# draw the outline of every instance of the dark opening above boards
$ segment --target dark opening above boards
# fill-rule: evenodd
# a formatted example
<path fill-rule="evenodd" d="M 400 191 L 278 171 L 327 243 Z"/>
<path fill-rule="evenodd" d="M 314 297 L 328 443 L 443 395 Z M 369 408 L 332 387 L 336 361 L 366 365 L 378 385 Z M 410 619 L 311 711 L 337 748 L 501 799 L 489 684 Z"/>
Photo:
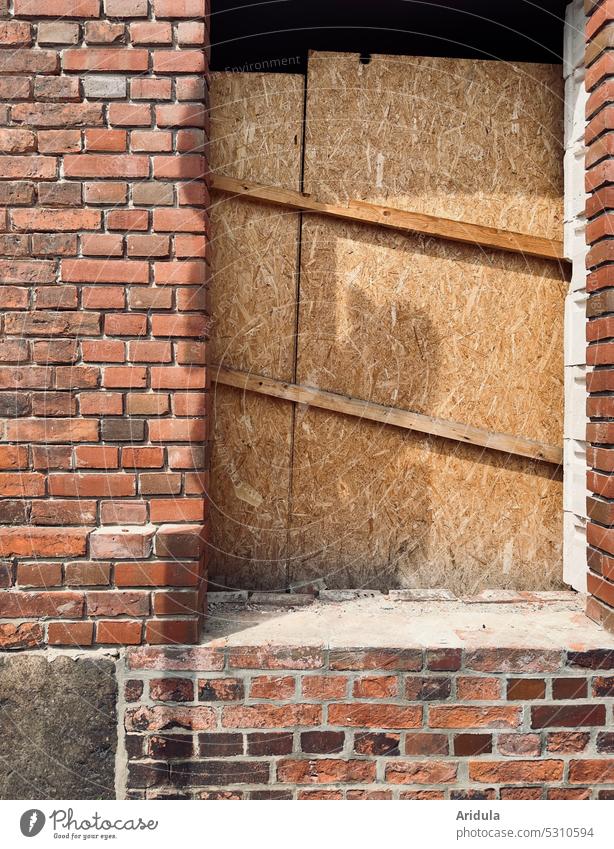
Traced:
<path fill-rule="evenodd" d="M 361 53 L 367 58 L 370 53 L 438 56 L 556 63 L 562 61 L 563 28 L 566 0 L 426 0 L 264 0 L 211 0 L 212 70 L 223 71 L 305 73 L 308 50 L 330 50 Z"/>

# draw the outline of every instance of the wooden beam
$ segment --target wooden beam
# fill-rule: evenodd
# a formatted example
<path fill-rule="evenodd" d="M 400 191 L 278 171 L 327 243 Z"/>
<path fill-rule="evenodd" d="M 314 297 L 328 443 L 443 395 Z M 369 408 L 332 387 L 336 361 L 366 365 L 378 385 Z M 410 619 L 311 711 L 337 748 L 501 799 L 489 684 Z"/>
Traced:
<path fill-rule="evenodd" d="M 237 180 L 226 176 L 214 175 L 211 180 L 213 189 L 238 196 L 304 212 L 313 212 L 346 220 L 375 225 L 403 232 L 419 233 L 483 247 L 528 255 L 568 263 L 563 254 L 563 242 L 559 241 L 420 213 L 411 212 L 361 201 L 350 201 L 346 207 L 318 201 L 309 194 Z"/>
<path fill-rule="evenodd" d="M 562 448 L 512 435 L 495 432 L 425 415 L 385 406 L 322 390 L 299 385 L 220 366 L 211 366 L 212 378 L 215 382 L 240 389 L 386 424 L 507 453 L 558 465 L 562 464 Z"/>

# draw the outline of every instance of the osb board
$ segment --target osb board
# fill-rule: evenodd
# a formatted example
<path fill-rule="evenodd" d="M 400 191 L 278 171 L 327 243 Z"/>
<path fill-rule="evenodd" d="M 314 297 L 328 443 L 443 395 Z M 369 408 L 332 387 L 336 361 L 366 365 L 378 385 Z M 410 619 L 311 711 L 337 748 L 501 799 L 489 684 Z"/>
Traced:
<path fill-rule="evenodd" d="M 562 335 L 565 286 L 557 264 L 310 216 L 303 221 L 298 382 L 377 402 L 557 444 L 562 439 Z M 290 573 L 293 580 L 325 575 L 328 585 L 449 586 L 462 593 L 492 586 L 543 589 L 558 585 L 561 573 L 562 497 L 560 480 L 551 480 L 552 468 L 315 410 L 296 421 Z M 505 64 L 404 57 L 375 57 L 365 66 L 354 56 L 317 53 L 310 58 L 307 103 L 305 189 L 330 202 L 356 198 L 474 222 L 560 238 L 562 184 L 560 68 L 523 65 L 521 71 Z"/>
<path fill-rule="evenodd" d="M 214 191 L 211 210 L 211 259 L 212 265 L 211 298 L 214 330 L 210 351 L 212 361 L 236 368 L 255 371 L 282 379 L 291 379 L 293 367 L 293 345 L 299 215 L 265 204 L 258 204 Z M 302 78 L 292 75 L 216 73 L 211 78 L 211 141 L 209 147 L 210 168 L 214 173 L 297 189 L 300 185 L 303 109 L 304 94 Z"/>
<path fill-rule="evenodd" d="M 357 54 L 315 53 L 309 56 L 305 165 L 305 189 L 330 202 L 351 198 L 385 203 L 404 209 L 561 239 L 563 186 L 562 159 L 564 89 L 561 65 L 421 57 L 372 55 L 370 63 L 362 65 Z"/>
<path fill-rule="evenodd" d="M 279 401 L 242 393 L 222 386 L 214 387 L 212 398 L 214 429 L 211 488 L 211 537 L 210 574 L 221 586 L 279 589 L 285 585 L 285 558 L 287 529 L 292 406 Z M 292 378 L 293 366 L 299 215 L 214 192 L 211 211 L 211 295 L 213 326 L 210 361 L 283 379 Z M 300 179 L 304 90 L 302 78 L 290 75 L 243 74 L 212 74 L 210 167 L 216 173 L 299 189 Z"/>
<path fill-rule="evenodd" d="M 562 512 L 560 479 L 553 480 L 553 467 L 416 434 L 311 408 L 298 417 L 295 435 L 294 504 L 290 577 L 293 582 L 324 578 L 328 587 L 447 587 L 462 596 L 487 588 L 552 589 L 561 587 Z"/>
<path fill-rule="evenodd" d="M 473 247 L 418 235 L 405 235 L 364 225 L 335 221 L 320 216 L 305 218 L 302 233 L 301 303 L 298 366 L 298 382 L 387 405 L 558 445 L 562 439 L 563 365 L 563 314 L 566 285 L 557 264 L 501 252 L 482 252 Z"/>
<path fill-rule="evenodd" d="M 286 585 L 286 567 L 291 424 L 292 406 L 281 401 L 214 384 L 212 391 L 215 422 L 210 501 L 211 511 L 211 536 L 209 572 L 214 589 L 240 588 L 283 589 Z"/>

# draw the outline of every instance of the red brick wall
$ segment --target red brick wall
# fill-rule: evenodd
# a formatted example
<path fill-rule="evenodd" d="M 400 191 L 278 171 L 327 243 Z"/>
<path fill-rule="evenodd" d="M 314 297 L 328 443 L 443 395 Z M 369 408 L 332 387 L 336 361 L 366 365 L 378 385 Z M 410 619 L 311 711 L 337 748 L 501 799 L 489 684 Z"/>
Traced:
<path fill-rule="evenodd" d="M 242 798 L 561 799 L 614 799 L 614 652 L 600 649 L 586 652 L 520 649 L 357 649 L 323 651 L 319 648 L 249 646 L 248 647 L 142 648 L 127 651 L 124 688 L 129 798 Z"/>
<path fill-rule="evenodd" d="M 206 462 L 205 371 L 206 300 L 204 143 L 206 135 L 205 0 L 14 0 L 9 13 L 7 0 L 0 0 L 0 146 L 0 262 L 0 438 L 0 648 L 82 644 L 190 643 L 197 639 Z"/>
<path fill-rule="evenodd" d="M 588 14 L 586 29 L 586 87 L 588 92 L 586 140 L 587 144 L 586 164 L 587 218 L 587 241 L 590 247 L 587 259 L 587 291 L 589 295 L 587 310 L 587 364 L 593 367 L 587 378 L 587 415 L 591 418 L 586 432 L 589 444 L 587 488 L 590 492 L 587 505 L 589 520 L 587 529 L 589 574 L 588 583 L 589 598 L 587 609 L 588 615 L 614 631 L 614 460 L 614 323 L 614 240 L 614 89 L 611 76 L 614 72 L 614 3 L 610 0 L 601 3 L 585 0 L 585 10 Z"/>

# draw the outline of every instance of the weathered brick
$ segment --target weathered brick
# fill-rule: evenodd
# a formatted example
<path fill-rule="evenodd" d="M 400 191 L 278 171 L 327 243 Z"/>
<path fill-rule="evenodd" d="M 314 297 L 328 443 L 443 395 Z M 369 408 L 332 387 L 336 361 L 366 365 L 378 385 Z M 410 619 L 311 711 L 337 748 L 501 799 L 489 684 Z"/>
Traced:
<path fill-rule="evenodd" d="M 222 710 L 222 726 L 226 728 L 285 728 L 297 726 L 315 726 L 321 722 L 322 709 L 320 705 L 301 704 L 290 704 L 282 706 L 277 706 L 265 704 L 255 705 L 225 706 Z"/>
<path fill-rule="evenodd" d="M 277 781 L 281 783 L 302 784 L 314 784 L 318 783 L 327 784 L 339 782 L 347 783 L 358 782 L 370 782 L 375 780 L 375 763 L 363 760 L 320 759 L 314 760 L 296 760 L 289 759 L 280 761 L 277 767 Z"/>
<path fill-rule="evenodd" d="M 68 528 L 60 529 L 41 527 L 0 527 L 0 556 L 45 557 L 81 556 L 85 554 L 87 536 L 89 532 L 89 528 Z"/>
<path fill-rule="evenodd" d="M 6 591 L 0 594 L 0 616 L 6 618 L 50 617 L 57 618 L 77 618 L 82 616 L 84 607 L 82 594 L 72 592 L 32 592 Z"/>
<path fill-rule="evenodd" d="M 494 782 L 499 783 L 518 783 L 560 781 L 563 775 L 564 762 L 560 760 L 546 760 L 542 761 L 534 760 L 490 761 L 485 760 L 483 761 L 469 762 L 469 778 L 474 781 L 486 783 Z"/>
<path fill-rule="evenodd" d="M 558 705 L 531 707 L 531 726 L 535 728 L 601 726 L 605 725 L 606 713 L 604 704 L 596 705 L 587 704 L 573 705 Z"/>
<path fill-rule="evenodd" d="M 520 725 L 521 717 L 521 708 L 502 706 L 474 707 L 454 705 L 429 707 L 429 714 L 428 723 L 431 728 L 513 728 Z"/>
<path fill-rule="evenodd" d="M 293 747 L 293 736 L 291 732 L 261 732 L 246 735 L 247 747 L 247 754 L 254 756 L 286 755 L 292 753 Z M 224 735 L 231 738 L 236 735 Z"/>
<path fill-rule="evenodd" d="M 386 781 L 392 784 L 448 784 L 456 782 L 457 767 L 455 763 L 444 761 L 409 761 L 395 760 L 386 764 L 385 771 Z"/>

